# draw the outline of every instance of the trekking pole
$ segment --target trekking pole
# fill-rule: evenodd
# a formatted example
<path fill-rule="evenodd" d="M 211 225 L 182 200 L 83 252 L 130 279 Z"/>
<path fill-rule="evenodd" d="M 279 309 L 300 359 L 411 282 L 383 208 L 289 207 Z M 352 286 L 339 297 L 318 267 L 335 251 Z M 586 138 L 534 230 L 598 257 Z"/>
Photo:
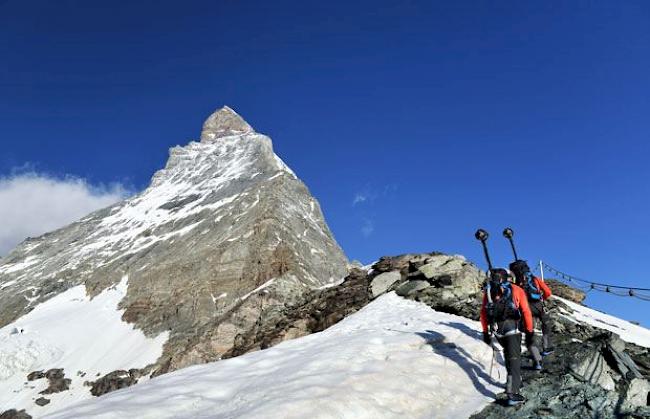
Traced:
<path fill-rule="evenodd" d="M 491 346 L 493 350 L 492 362 L 491 360 L 490 370 L 490 374 L 489 372 L 490 378 L 493 378 L 493 374 L 492 376 L 494 364 L 498 361 L 496 360 L 497 356 L 496 354 L 498 350 L 493 342 Z M 498 380 L 500 380 L 500 371 L 501 370 L 497 369 L 498 376 Z"/>
<path fill-rule="evenodd" d="M 509 240 L 513 253 L 515 260 L 519 260 L 513 239 L 514 235 L 514 231 L 510 228 L 508 227 L 503 230 L 503 236 Z"/>
<path fill-rule="evenodd" d="M 493 373 L 493 369 L 496 357 L 496 350 L 494 346 L 494 344 L 492 344 L 493 354 L 490 367 L 490 371 L 489 374 L 490 378 L 493 378 L 492 373 Z"/>

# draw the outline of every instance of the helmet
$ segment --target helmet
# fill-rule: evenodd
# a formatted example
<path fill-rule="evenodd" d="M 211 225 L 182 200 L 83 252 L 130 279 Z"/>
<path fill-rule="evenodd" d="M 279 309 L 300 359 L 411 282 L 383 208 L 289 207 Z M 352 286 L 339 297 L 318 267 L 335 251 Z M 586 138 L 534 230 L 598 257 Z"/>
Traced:
<path fill-rule="evenodd" d="M 530 272 L 530 268 L 525 260 L 517 260 L 509 264 L 509 267 L 511 271 L 518 277 L 522 276 Z"/>
<path fill-rule="evenodd" d="M 494 268 L 490 270 L 490 280 L 494 282 L 502 283 L 503 282 L 507 282 L 511 276 L 511 275 L 510 271 L 504 268 Z"/>

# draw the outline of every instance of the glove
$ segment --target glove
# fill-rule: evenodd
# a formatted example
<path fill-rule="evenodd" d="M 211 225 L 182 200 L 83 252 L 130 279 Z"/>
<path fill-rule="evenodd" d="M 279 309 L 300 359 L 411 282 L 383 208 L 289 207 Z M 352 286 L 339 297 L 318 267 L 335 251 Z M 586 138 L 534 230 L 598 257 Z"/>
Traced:
<path fill-rule="evenodd" d="M 525 337 L 525 343 L 527 347 L 532 346 L 533 344 L 534 336 L 534 332 L 526 332 Z"/>
<path fill-rule="evenodd" d="M 487 332 L 483 332 L 483 340 L 487 345 L 491 345 L 492 341 L 492 339 L 489 333 Z"/>

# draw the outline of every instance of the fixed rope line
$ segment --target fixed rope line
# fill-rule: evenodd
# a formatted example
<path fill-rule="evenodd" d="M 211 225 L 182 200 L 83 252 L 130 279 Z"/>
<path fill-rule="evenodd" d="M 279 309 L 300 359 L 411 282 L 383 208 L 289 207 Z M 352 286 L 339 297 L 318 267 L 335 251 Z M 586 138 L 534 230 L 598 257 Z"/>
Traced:
<path fill-rule="evenodd" d="M 599 286 L 612 288 L 619 289 L 633 290 L 646 291 L 650 292 L 650 288 L 643 288 L 637 287 L 623 286 L 608 284 L 600 283 L 592 281 L 588 281 L 565 273 L 556 269 L 549 265 L 545 262 L 543 262 L 544 267 L 549 270 L 559 275 L 565 279 L 570 279 L 578 281 L 583 283 L 596 285 Z"/>
<path fill-rule="evenodd" d="M 581 291 L 588 292 L 594 290 L 622 297 L 633 297 L 645 301 L 650 301 L 650 288 L 633 287 L 608 284 L 585 280 L 565 273 L 551 266 L 544 262 L 541 262 L 544 268 L 557 276 L 557 278 L 570 283 Z"/>

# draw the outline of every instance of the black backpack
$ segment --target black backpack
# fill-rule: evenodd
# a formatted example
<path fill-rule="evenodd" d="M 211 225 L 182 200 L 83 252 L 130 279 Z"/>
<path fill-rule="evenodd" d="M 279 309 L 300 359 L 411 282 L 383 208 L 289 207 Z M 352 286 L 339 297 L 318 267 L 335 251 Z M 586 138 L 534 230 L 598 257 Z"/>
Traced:
<path fill-rule="evenodd" d="M 538 301 L 542 299 L 542 293 L 536 283 L 534 276 L 529 272 L 524 275 L 524 288 L 528 296 L 529 300 Z"/>
<path fill-rule="evenodd" d="M 542 294 L 534 279 L 534 277 L 530 271 L 530 269 L 525 260 L 517 260 L 511 263 L 509 267 L 513 272 L 518 273 L 524 277 L 520 282 L 520 284 L 525 291 L 527 295 L 529 300 L 538 301 L 542 299 Z"/>
<path fill-rule="evenodd" d="M 490 294 L 492 302 L 488 302 L 487 309 L 487 320 L 490 325 L 507 320 L 518 320 L 521 318 L 521 314 L 519 310 L 515 305 L 512 295 L 512 288 L 509 282 L 496 283 L 492 282 L 488 282 L 486 285 L 486 292 Z M 499 290 L 501 294 L 497 300 L 496 298 L 499 294 Z"/>

